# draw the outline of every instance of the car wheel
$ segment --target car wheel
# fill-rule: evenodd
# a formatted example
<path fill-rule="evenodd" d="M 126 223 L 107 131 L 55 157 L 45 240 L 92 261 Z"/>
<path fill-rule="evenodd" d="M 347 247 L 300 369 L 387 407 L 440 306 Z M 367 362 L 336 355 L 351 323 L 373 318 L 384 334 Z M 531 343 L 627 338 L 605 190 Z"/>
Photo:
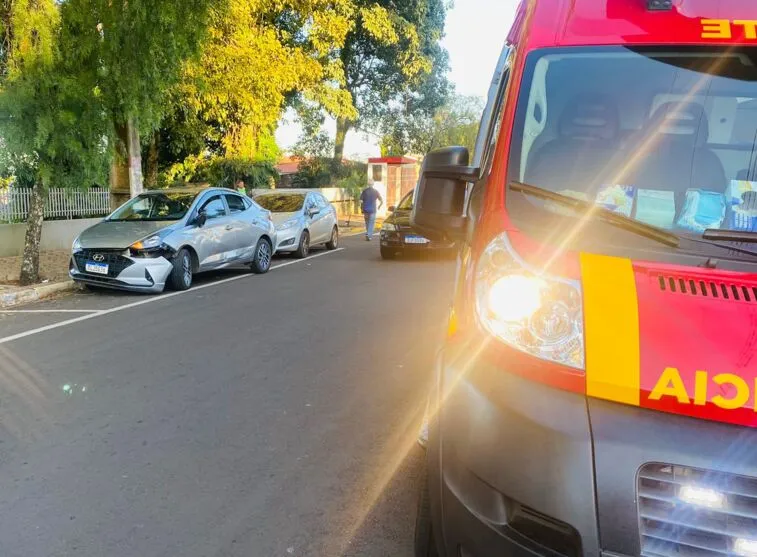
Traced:
<path fill-rule="evenodd" d="M 381 246 L 380 251 L 382 259 L 387 260 L 392 260 L 396 258 L 397 254 L 395 250 Z"/>
<path fill-rule="evenodd" d="M 264 274 L 270 271 L 272 255 L 272 247 L 270 242 L 265 238 L 261 238 L 258 243 L 255 249 L 255 257 L 251 264 L 252 271 L 257 274 Z"/>
<path fill-rule="evenodd" d="M 432 525 L 431 511 L 427 469 L 427 465 L 424 461 L 423 468 L 423 472 L 421 476 L 421 489 L 419 494 L 415 526 L 414 539 L 414 551 L 415 557 L 439 557 L 433 530 Z"/>
<path fill-rule="evenodd" d="M 309 232 L 306 230 L 302 232 L 302 233 L 299 245 L 297 249 L 294 253 L 295 257 L 302 259 L 308 256 L 310 252 L 310 237 Z"/>
<path fill-rule="evenodd" d="M 331 238 L 326 244 L 326 248 L 329 250 L 334 250 L 338 248 L 339 240 L 339 231 L 337 226 L 335 226 L 332 231 Z"/>
<path fill-rule="evenodd" d="M 192 258 L 190 253 L 186 248 L 182 248 L 172 260 L 173 268 L 169 276 L 169 285 L 175 290 L 182 291 L 190 288 L 193 280 L 193 271 Z"/>

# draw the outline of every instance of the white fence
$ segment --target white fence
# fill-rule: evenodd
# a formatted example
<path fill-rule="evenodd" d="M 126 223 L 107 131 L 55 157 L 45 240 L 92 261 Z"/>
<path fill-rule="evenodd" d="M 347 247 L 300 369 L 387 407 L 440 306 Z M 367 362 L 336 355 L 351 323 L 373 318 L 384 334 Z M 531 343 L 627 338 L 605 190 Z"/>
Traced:
<path fill-rule="evenodd" d="M 109 189 L 71 190 L 56 188 L 48 189 L 48 195 L 44 213 L 46 219 L 66 219 L 102 216 L 110 213 L 110 206 Z M 0 222 L 22 222 L 27 219 L 32 197 L 32 190 L 28 188 L 13 188 L 5 190 L 0 190 Z"/>

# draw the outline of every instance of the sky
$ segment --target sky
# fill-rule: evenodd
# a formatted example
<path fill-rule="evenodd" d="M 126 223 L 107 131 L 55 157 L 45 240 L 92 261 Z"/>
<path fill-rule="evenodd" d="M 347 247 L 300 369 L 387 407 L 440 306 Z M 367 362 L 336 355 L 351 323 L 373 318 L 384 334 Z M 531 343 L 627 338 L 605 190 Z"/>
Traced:
<path fill-rule="evenodd" d="M 451 70 L 449 76 L 459 94 L 485 97 L 499 55 L 515 15 L 518 0 L 455 0 L 454 8 L 447 13 L 446 34 L 443 44 L 449 53 Z M 344 152 L 348 158 L 360 160 L 379 155 L 377 138 L 357 132 L 351 132 L 348 136 Z M 286 150 L 294 144 L 299 136 L 300 130 L 292 113 L 287 113 L 276 134 L 279 146 Z M 332 137 L 334 132 L 334 122 L 326 122 Z"/>

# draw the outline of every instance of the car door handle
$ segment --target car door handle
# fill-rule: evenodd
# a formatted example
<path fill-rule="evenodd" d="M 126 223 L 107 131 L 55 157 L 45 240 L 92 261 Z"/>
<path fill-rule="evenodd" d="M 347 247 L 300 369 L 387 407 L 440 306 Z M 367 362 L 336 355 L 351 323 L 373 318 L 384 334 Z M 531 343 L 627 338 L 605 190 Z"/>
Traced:
<path fill-rule="evenodd" d="M 232 225 L 228 225 L 224 228 L 228 231 L 233 230 L 234 228 L 234 226 Z"/>

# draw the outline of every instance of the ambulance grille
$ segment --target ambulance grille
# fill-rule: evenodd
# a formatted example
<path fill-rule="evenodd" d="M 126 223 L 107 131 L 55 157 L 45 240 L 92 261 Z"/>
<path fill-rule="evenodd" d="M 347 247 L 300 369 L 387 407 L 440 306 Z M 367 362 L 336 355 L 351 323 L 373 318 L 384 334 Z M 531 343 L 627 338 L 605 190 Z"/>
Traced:
<path fill-rule="evenodd" d="M 647 557 L 741 557 L 754 555 L 757 544 L 757 479 L 717 472 L 664 464 L 645 464 L 638 475 L 637 495 L 641 541 L 641 555 Z"/>
<path fill-rule="evenodd" d="M 749 286 L 741 284 L 728 283 L 719 281 L 709 281 L 697 280 L 689 278 L 658 275 L 657 279 L 661 291 L 674 293 L 687 294 L 693 296 L 757 303 L 757 286 Z"/>

